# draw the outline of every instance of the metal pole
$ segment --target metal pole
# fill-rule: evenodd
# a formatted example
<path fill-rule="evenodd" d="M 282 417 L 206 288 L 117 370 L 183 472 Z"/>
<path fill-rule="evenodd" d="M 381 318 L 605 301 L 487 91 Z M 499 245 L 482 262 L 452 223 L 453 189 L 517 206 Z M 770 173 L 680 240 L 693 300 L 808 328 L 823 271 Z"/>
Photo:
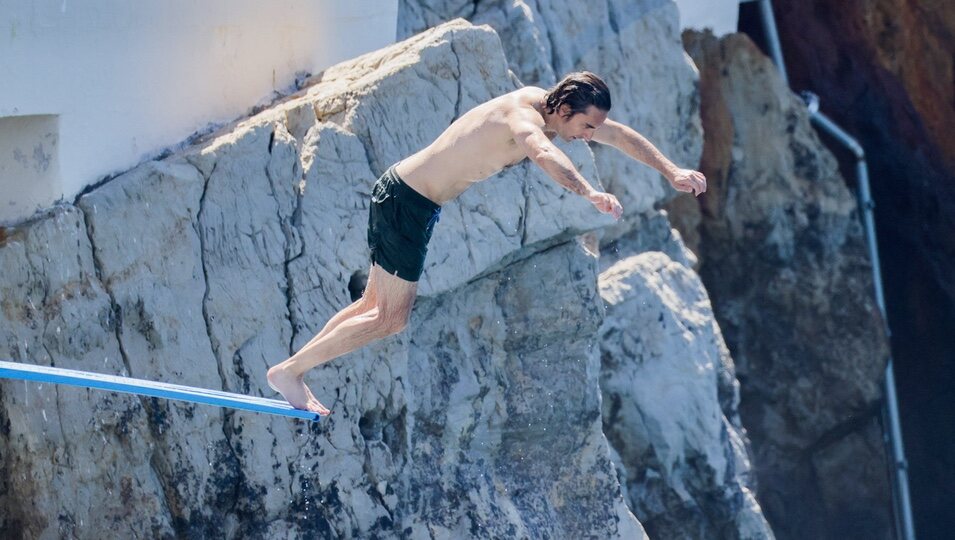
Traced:
<path fill-rule="evenodd" d="M 774 14 L 770 0 L 759 0 L 759 9 L 763 25 L 771 55 L 787 87 L 789 86 L 787 72 L 783 58 L 781 46 L 775 23 Z"/>
<path fill-rule="evenodd" d="M 894 467 L 899 511 L 897 519 L 901 519 L 902 537 L 906 540 L 915 540 L 914 521 L 911 510 L 910 495 L 907 473 L 908 465 L 905 457 L 897 402 L 895 381 L 894 376 L 893 361 L 890 356 L 886 369 L 885 381 L 886 401 L 886 406 L 890 420 L 891 433 L 890 438 L 894 462 Z"/>
<path fill-rule="evenodd" d="M 892 458 L 892 470 L 894 474 L 893 495 L 896 511 L 897 537 L 907 540 L 915 540 L 914 521 L 911 511 L 910 494 L 907 473 L 907 461 L 905 457 L 898 407 L 893 362 L 891 355 L 886 366 L 884 385 L 886 415 L 888 420 L 889 436 Z M 866 232 L 867 241 L 870 257 L 877 305 L 881 313 L 885 327 L 886 336 L 892 335 L 888 325 L 874 219 L 874 203 L 871 197 L 865 153 L 859 143 L 818 110 L 818 101 L 815 107 L 810 108 L 813 122 L 841 142 L 853 152 L 857 159 L 857 172 L 859 188 L 858 196 Z"/>
<path fill-rule="evenodd" d="M 877 305 L 882 315 L 886 336 L 891 337 L 886 311 L 874 219 L 874 203 L 871 197 L 866 160 L 864 150 L 858 142 L 826 116 L 818 110 L 818 98 L 811 94 L 804 94 L 813 123 L 832 136 L 850 150 L 855 155 L 857 162 L 858 198 L 866 234 L 867 244 L 872 267 L 872 272 Z M 907 461 L 905 457 L 898 406 L 892 357 L 890 356 L 886 367 L 883 387 L 885 396 L 885 415 L 888 421 L 888 436 L 892 457 L 891 469 L 894 474 L 893 483 L 893 499 L 895 510 L 897 537 L 906 540 L 915 540 L 914 521 L 911 510 L 910 495 L 907 473 Z"/>

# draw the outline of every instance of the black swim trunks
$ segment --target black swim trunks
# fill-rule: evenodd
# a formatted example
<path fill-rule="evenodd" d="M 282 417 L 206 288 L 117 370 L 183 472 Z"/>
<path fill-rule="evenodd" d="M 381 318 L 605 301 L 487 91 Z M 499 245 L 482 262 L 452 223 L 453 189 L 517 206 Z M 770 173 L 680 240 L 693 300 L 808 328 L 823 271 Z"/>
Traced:
<path fill-rule="evenodd" d="M 440 215 L 441 207 L 410 187 L 397 175 L 392 165 L 377 181 L 373 188 L 369 215 L 368 238 L 372 261 L 389 273 L 411 282 L 418 281 L 422 272 L 427 250 L 434 226 Z"/>

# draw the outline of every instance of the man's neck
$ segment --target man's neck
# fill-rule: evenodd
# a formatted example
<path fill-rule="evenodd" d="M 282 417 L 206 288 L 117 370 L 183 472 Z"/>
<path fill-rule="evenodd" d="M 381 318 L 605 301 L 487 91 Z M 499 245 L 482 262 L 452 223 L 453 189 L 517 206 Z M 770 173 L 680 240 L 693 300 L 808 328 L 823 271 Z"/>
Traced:
<path fill-rule="evenodd" d="M 556 133 L 557 131 L 553 126 L 556 114 L 556 112 L 548 112 L 546 108 L 546 103 L 544 98 L 542 98 L 536 102 L 534 106 L 536 110 L 540 113 L 545 122 L 543 130 L 546 133 Z"/>

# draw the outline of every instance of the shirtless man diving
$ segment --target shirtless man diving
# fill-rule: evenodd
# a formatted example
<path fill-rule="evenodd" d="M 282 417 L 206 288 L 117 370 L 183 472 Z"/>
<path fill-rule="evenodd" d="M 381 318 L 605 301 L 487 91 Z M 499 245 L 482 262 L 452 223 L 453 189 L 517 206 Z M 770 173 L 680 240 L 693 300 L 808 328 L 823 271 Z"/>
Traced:
<path fill-rule="evenodd" d="M 628 155 L 660 171 L 676 190 L 698 195 L 706 190 L 706 180 L 700 172 L 677 167 L 635 130 L 607 118 L 612 103 L 606 83 L 590 72 L 571 73 L 550 90 L 533 87 L 521 88 L 473 108 L 451 124 L 432 144 L 388 169 L 375 184 L 370 205 L 368 238 L 372 263 L 363 297 L 331 317 L 322 330 L 294 355 L 267 371 L 268 384 L 285 397 L 292 406 L 325 415 L 331 412 L 317 400 L 303 381 L 308 370 L 404 329 L 410 316 L 431 235 L 442 206 L 476 183 L 528 157 L 559 184 L 590 201 L 599 211 L 619 218 L 623 208 L 613 195 L 595 190 L 551 140 L 558 135 L 565 141 L 579 139 L 612 145 Z"/>

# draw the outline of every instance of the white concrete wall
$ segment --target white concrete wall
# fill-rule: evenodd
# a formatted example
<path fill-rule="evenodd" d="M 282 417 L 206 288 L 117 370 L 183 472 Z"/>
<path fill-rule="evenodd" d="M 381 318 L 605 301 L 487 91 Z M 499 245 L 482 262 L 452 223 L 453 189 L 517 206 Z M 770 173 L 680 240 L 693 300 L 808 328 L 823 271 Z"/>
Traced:
<path fill-rule="evenodd" d="M 108 175 L 123 171 L 209 125 L 235 119 L 276 92 L 290 88 L 298 72 L 316 73 L 330 65 L 395 42 L 398 0 L 101 0 L 75 3 L 69 0 L 0 0 L 0 119 L 33 115 L 50 115 L 58 129 L 58 155 L 53 156 L 55 171 L 41 178 L 18 173 L 12 148 L 30 144 L 23 137 L 36 139 L 37 133 L 8 132 L 17 122 L 0 123 L 0 159 L 0 223 L 18 220 L 62 197 L 69 201 L 86 186 Z"/>
<path fill-rule="evenodd" d="M 701 30 L 705 28 L 711 29 L 715 35 L 720 36 L 737 31 L 739 0 L 675 0 L 680 12 L 681 30 L 690 28 Z"/>
<path fill-rule="evenodd" d="M 0 117 L 0 205 L 0 215 L 16 215 L 21 211 L 45 205 L 58 196 L 53 187 L 59 184 L 60 175 L 58 157 L 59 153 L 58 142 L 58 117 L 51 115 L 37 116 Z M 9 190 L 5 178 L 15 183 Z"/>

